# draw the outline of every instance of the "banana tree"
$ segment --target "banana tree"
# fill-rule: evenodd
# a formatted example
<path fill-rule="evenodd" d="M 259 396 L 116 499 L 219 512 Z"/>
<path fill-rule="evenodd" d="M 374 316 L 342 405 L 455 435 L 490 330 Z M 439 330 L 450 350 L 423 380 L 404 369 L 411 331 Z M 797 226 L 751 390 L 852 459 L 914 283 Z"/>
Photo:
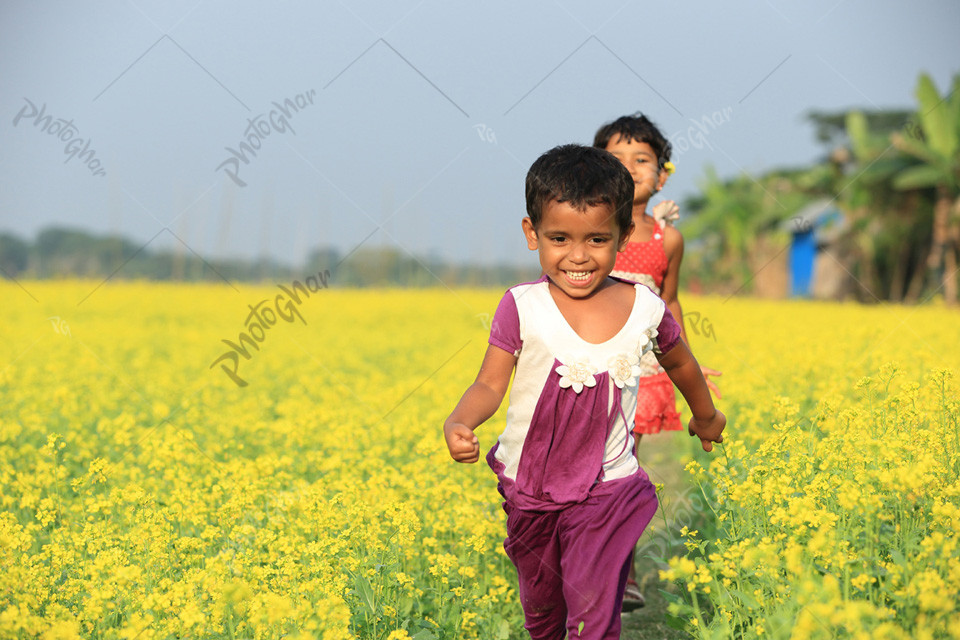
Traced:
<path fill-rule="evenodd" d="M 924 212 L 917 207 L 917 193 L 911 192 L 905 193 L 892 188 L 892 179 L 918 162 L 891 147 L 889 133 L 872 130 L 866 114 L 856 111 L 846 114 L 845 125 L 849 145 L 846 170 L 835 182 L 837 204 L 847 215 L 850 225 L 850 238 L 858 266 L 858 278 L 871 295 L 879 297 L 880 287 L 886 285 L 888 299 L 900 300 L 904 293 L 904 282 L 911 265 L 911 257 L 915 252 L 916 236 L 911 227 L 923 218 Z M 924 271 L 919 265 L 913 271 Z"/>
<path fill-rule="evenodd" d="M 734 283 L 737 291 L 754 289 L 756 275 L 771 263 L 769 254 L 788 242 L 787 237 L 777 238 L 778 223 L 788 218 L 800 206 L 798 202 L 803 196 L 794 192 L 789 178 L 775 173 L 757 178 L 744 174 L 723 181 L 712 167 L 708 167 L 704 178 L 700 183 L 702 196 L 687 201 L 685 206 L 692 214 L 680 227 L 688 240 L 701 256 L 701 270 L 720 282 Z"/>
<path fill-rule="evenodd" d="M 941 282 L 946 302 L 952 305 L 957 303 L 957 264 L 960 247 L 960 75 L 954 76 L 951 91 L 942 97 L 928 74 L 921 74 L 915 94 L 919 105 L 915 126 L 908 127 L 905 133 L 895 133 L 890 140 L 897 149 L 921 161 L 917 165 L 904 169 L 894 178 L 894 186 L 901 190 L 932 189 L 935 193 L 931 251 L 927 263 L 928 272 Z"/>

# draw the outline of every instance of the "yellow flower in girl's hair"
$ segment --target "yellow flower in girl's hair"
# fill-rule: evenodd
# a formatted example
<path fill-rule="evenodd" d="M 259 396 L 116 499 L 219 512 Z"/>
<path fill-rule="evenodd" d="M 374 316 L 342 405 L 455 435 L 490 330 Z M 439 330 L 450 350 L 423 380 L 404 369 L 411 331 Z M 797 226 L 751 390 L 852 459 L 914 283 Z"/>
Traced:
<path fill-rule="evenodd" d="M 663 164 L 663 168 L 671 175 L 675 173 L 676 169 L 675 165 L 672 162 L 668 161 Z"/>

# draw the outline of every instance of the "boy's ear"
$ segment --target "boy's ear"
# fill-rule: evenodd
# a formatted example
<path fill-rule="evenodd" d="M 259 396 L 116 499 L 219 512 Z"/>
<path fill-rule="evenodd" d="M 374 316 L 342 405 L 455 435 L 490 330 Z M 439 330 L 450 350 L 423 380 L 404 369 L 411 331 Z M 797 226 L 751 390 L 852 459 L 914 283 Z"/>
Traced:
<path fill-rule="evenodd" d="M 532 222 L 529 217 L 525 217 L 522 221 L 522 226 L 524 234 L 527 240 L 528 248 L 531 250 L 538 250 L 538 238 L 536 229 L 534 227 Z"/>
<path fill-rule="evenodd" d="M 622 252 L 629 241 L 629 239 L 635 229 L 635 224 L 631 221 L 629 226 L 620 233 L 620 234 L 617 252 Z"/>

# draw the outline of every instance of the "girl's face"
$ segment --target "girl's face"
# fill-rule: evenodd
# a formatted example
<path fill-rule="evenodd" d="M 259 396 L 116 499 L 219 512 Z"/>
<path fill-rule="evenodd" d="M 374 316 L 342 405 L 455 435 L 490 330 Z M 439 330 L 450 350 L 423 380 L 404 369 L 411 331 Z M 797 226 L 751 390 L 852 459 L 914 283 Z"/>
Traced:
<path fill-rule="evenodd" d="M 634 180 L 634 204 L 644 203 L 648 201 L 654 193 L 663 187 L 669 175 L 667 171 L 658 169 L 658 158 L 649 144 L 635 140 L 626 140 L 620 135 L 608 142 L 606 149 L 626 166 Z"/>
<path fill-rule="evenodd" d="M 538 251 L 540 264 L 544 272 L 555 286 L 570 298 L 587 298 L 599 288 L 613 269 L 618 251 L 623 249 L 632 228 L 621 231 L 617 225 L 612 207 L 605 205 L 592 206 L 583 211 L 577 210 L 568 203 L 553 200 L 544 205 L 539 226 L 534 228 L 529 218 L 523 219 L 523 227 L 529 249 Z"/>

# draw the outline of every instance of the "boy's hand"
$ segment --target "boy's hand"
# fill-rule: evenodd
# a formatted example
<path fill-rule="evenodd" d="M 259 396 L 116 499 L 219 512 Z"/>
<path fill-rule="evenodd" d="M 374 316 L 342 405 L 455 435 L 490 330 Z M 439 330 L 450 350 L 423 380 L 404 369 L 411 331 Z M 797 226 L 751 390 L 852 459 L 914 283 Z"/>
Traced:
<path fill-rule="evenodd" d="M 478 438 L 470 428 L 460 423 L 444 424 L 444 435 L 450 454 L 455 461 L 463 463 L 474 463 L 478 461 L 480 451 Z"/>
<path fill-rule="evenodd" d="M 708 419 L 698 419 L 695 417 L 691 418 L 688 427 L 689 434 L 700 438 L 704 451 L 710 452 L 713 448 L 712 442 L 720 443 L 723 441 L 722 432 L 726 423 L 726 419 L 723 413 L 716 409 L 714 416 Z"/>

